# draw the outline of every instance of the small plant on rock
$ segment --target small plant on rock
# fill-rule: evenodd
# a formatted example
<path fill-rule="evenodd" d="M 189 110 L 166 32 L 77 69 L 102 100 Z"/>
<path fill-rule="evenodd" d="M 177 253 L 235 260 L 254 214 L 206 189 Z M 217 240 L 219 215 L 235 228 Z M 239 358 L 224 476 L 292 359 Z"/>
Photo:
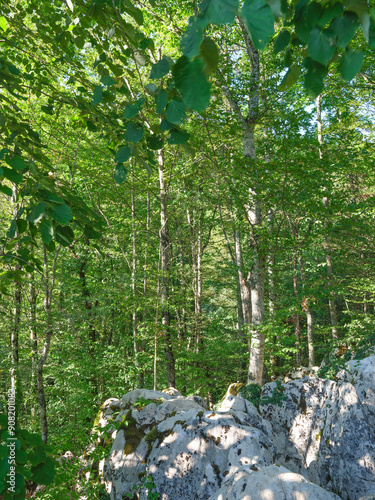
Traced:
<path fill-rule="evenodd" d="M 258 384 L 248 384 L 240 389 L 239 392 L 241 396 L 245 399 L 249 400 L 254 406 L 258 407 L 260 402 L 261 388 Z"/>
<path fill-rule="evenodd" d="M 278 381 L 276 381 L 276 385 L 273 389 L 272 393 L 270 397 L 263 397 L 259 400 L 261 405 L 272 404 L 282 407 L 282 401 L 286 401 L 288 399 L 287 398 L 284 393 L 284 389 L 281 383 L 278 379 Z"/>

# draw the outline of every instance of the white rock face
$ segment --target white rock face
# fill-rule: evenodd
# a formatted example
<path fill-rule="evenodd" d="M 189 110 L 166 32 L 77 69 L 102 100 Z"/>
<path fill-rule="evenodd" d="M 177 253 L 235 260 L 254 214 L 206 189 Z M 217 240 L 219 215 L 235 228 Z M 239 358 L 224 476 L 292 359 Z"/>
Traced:
<path fill-rule="evenodd" d="M 339 378 L 344 381 L 350 382 L 355 388 L 360 402 L 361 402 L 369 423 L 374 432 L 373 437 L 375 441 L 375 355 L 359 360 L 352 360 L 346 363 L 346 371 L 342 370 L 339 374 Z"/>
<path fill-rule="evenodd" d="M 257 471 L 244 467 L 231 476 L 218 491 L 213 494 L 208 500 L 341 500 L 336 494 L 328 492 L 319 486 L 308 481 L 301 475 L 292 472 L 281 466 L 272 465 L 264 468 Z"/>
<path fill-rule="evenodd" d="M 275 462 L 285 466 L 294 472 L 302 474 L 311 481 L 339 494 L 343 500 L 357 500 L 362 496 L 375 493 L 375 445 L 373 433 L 355 389 L 350 383 L 336 383 L 329 380 L 305 378 L 283 384 L 286 401 L 281 401 L 281 406 L 270 404 L 260 406 L 262 417 L 271 422 L 274 435 L 273 443 L 277 449 Z M 263 387 L 262 397 L 271 397 L 276 384 L 270 383 Z"/>
<path fill-rule="evenodd" d="M 140 485 L 142 476 L 146 473 L 152 475 L 157 491 L 161 493 L 162 500 L 205 500 L 219 488 L 225 479 L 229 477 L 244 465 L 260 468 L 272 463 L 274 450 L 268 435 L 269 427 L 265 426 L 260 416 L 254 414 L 255 409 L 251 403 L 235 398 L 233 405 L 241 408 L 246 411 L 214 412 L 208 412 L 192 399 L 178 397 L 159 404 L 152 402 L 140 410 L 132 409 L 122 409 L 117 420 L 127 419 L 129 425 L 119 430 L 104 468 L 104 477 L 111 500 L 121 500 L 126 493 L 131 493 L 134 484 Z M 147 492 L 142 490 L 139 494 L 140 500 L 146 500 Z M 123 399 L 123 406 L 127 406 L 132 398 Z M 150 400 L 156 400 L 155 394 L 148 394 Z M 250 414 L 246 413 L 248 407 Z"/>

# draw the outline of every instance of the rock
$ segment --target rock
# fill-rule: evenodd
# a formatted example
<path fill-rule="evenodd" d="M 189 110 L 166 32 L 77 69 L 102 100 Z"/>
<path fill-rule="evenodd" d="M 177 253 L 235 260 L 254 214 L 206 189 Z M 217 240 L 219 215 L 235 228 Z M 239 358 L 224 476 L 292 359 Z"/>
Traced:
<path fill-rule="evenodd" d="M 275 465 L 261 468 L 258 472 L 247 467 L 242 467 L 228 479 L 220 489 L 210 496 L 208 500 L 297 500 L 340 500 L 336 494 L 328 492 L 319 486 L 308 481 L 301 475 L 294 473 L 283 467 Z"/>
<path fill-rule="evenodd" d="M 196 395 L 191 395 L 193 396 L 189 396 L 185 399 L 191 400 L 195 402 L 207 410 L 208 410 L 208 406 L 205 400 L 201 397 Z"/>
<path fill-rule="evenodd" d="M 61 456 L 56 459 L 57 461 L 60 465 L 64 462 L 69 462 L 75 459 L 75 457 L 73 453 L 69 451 L 66 451 L 64 455 Z"/>
<path fill-rule="evenodd" d="M 295 368 L 286 374 L 284 378 L 284 383 L 289 382 L 289 381 L 299 379 L 305 376 L 309 376 L 312 377 L 316 376 L 317 372 L 319 371 L 319 367 L 315 366 L 310 368 L 300 366 L 302 367 Z"/>
<path fill-rule="evenodd" d="M 130 408 L 136 401 L 140 399 L 160 401 L 161 400 L 168 400 L 173 398 L 171 396 L 163 392 L 156 391 L 144 389 L 136 389 L 126 394 L 122 397 L 121 406 L 122 409 Z"/>
<path fill-rule="evenodd" d="M 173 387 L 169 387 L 169 388 L 163 390 L 162 392 L 171 396 L 175 397 L 182 396 L 182 395 L 178 390 Z"/>
<path fill-rule="evenodd" d="M 246 424 L 246 412 L 231 410 L 231 413 L 215 412 L 206 412 L 194 400 L 178 398 L 166 401 L 158 405 L 154 402 L 139 410 L 129 409 L 125 415 L 121 412 L 118 419 L 123 418 L 127 423 L 118 433 L 104 467 L 104 477 L 111 500 L 119 500 L 132 491 L 134 485 L 140 488 L 142 479 L 147 474 L 151 474 L 157 490 L 162 496 L 163 500 L 205 500 L 219 488 L 224 480 L 244 465 L 261 467 L 272 463 L 274 450 L 268 435 L 259 428 Z M 261 426 L 262 418 L 255 419 L 252 408 L 243 403 L 242 409 L 250 408 L 252 414 L 247 416 Z M 139 494 L 140 500 L 144 500 L 148 497 L 146 491 L 141 490 Z"/>
<path fill-rule="evenodd" d="M 352 360 L 346 363 L 346 370 L 341 370 L 339 373 L 337 378 L 344 381 L 350 382 L 355 388 L 360 402 L 361 402 L 369 423 L 374 432 L 373 437 L 375 441 L 375 355 L 359 360 Z"/>
<path fill-rule="evenodd" d="M 278 399 L 280 405 L 270 403 L 260 407 L 261 416 L 271 422 L 274 435 L 273 443 L 276 448 L 276 462 L 287 467 L 292 471 L 304 475 L 307 479 L 341 495 L 343 500 L 358 500 L 361 496 L 375 492 L 375 443 L 373 439 L 373 433 L 353 385 L 342 382 L 338 383 L 322 379 L 305 377 L 282 385 L 285 401 Z M 272 398 L 277 383 L 270 383 L 262 388 L 262 398 Z"/>
<path fill-rule="evenodd" d="M 375 500 L 375 494 L 369 494 L 371 495 L 367 495 L 360 498 L 359 500 Z"/>

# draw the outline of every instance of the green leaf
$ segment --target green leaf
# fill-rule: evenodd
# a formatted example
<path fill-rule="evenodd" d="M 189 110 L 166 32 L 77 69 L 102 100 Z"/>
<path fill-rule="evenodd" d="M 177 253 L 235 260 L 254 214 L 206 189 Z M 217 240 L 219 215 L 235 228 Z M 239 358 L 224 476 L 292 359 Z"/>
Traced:
<path fill-rule="evenodd" d="M 73 215 L 71 210 L 69 206 L 65 204 L 61 204 L 63 205 L 57 205 L 53 210 L 51 213 L 52 218 L 57 222 L 61 224 L 66 224 L 72 219 Z"/>
<path fill-rule="evenodd" d="M 219 25 L 226 24 L 231 24 L 234 20 L 235 17 L 238 12 L 239 0 L 207 0 L 203 3 L 202 10 L 202 14 L 207 22 L 210 23 Z"/>
<path fill-rule="evenodd" d="M 254 45 L 258 49 L 263 49 L 267 43 L 270 37 L 274 32 L 274 19 L 271 8 L 269 6 L 264 0 L 245 0 L 244 4 L 241 11 L 241 15 L 243 18 Z"/>
<path fill-rule="evenodd" d="M 310 33 L 308 45 L 308 51 L 311 58 L 325 66 L 327 66 L 329 62 L 332 58 L 334 54 L 335 50 L 335 42 L 333 32 L 321 31 L 315 27 Z"/>
<path fill-rule="evenodd" d="M 35 467 L 31 467 L 32 475 L 32 480 L 39 484 L 48 485 L 52 483 L 54 479 L 56 474 L 54 468 L 54 462 L 51 458 L 47 458 L 46 464 L 40 464 Z"/>
<path fill-rule="evenodd" d="M 7 238 L 11 239 L 14 238 L 15 234 L 16 234 L 17 228 L 16 220 L 14 219 L 13 219 L 10 226 L 8 231 L 7 232 Z"/>
<path fill-rule="evenodd" d="M 173 129 L 168 139 L 168 143 L 172 145 L 182 145 L 186 143 L 189 139 L 191 135 L 186 132 L 175 129 Z"/>
<path fill-rule="evenodd" d="M 342 15 L 343 11 L 343 6 L 341 2 L 336 2 L 335 4 L 327 6 L 322 13 L 318 21 L 318 26 L 323 27 L 333 19 L 338 18 Z"/>
<path fill-rule="evenodd" d="M 41 108 L 41 110 L 45 113 L 49 115 L 53 115 L 54 111 L 53 107 L 44 105 L 42 105 Z"/>
<path fill-rule="evenodd" d="M 165 107 L 168 101 L 167 92 L 163 89 L 161 89 L 155 96 L 156 108 L 156 112 L 159 114 L 161 114 Z"/>
<path fill-rule="evenodd" d="M 23 178 L 23 176 L 14 170 L 6 167 L 2 167 L 3 172 L 3 176 L 12 182 L 16 184 L 18 184 L 22 182 Z"/>
<path fill-rule="evenodd" d="M 136 143 L 140 141 L 144 135 L 144 130 L 142 125 L 131 122 L 128 126 L 125 136 L 125 138 L 127 141 Z"/>
<path fill-rule="evenodd" d="M 101 102 L 102 102 L 102 95 L 103 87 L 101 86 L 97 86 L 94 90 L 93 97 L 91 103 L 93 107 Z"/>
<path fill-rule="evenodd" d="M 310 71 L 307 71 L 309 72 L 305 75 L 304 84 L 304 85 L 307 91 L 311 97 L 316 98 L 322 91 L 324 87 L 323 80 L 322 76 L 316 73 L 314 73 Z"/>
<path fill-rule="evenodd" d="M 288 30 L 284 29 L 279 33 L 274 43 L 274 47 L 273 50 L 274 54 L 278 54 L 280 52 L 286 47 L 287 47 L 290 41 L 291 35 Z"/>
<path fill-rule="evenodd" d="M 22 465 L 26 463 L 28 458 L 27 455 L 26 451 L 22 450 L 24 449 L 20 449 L 16 451 L 15 457 L 16 463 Z"/>
<path fill-rule="evenodd" d="M 126 179 L 127 173 L 128 171 L 127 170 L 122 163 L 118 163 L 116 166 L 114 174 L 114 179 L 117 184 L 122 184 Z"/>
<path fill-rule="evenodd" d="M 0 27 L 5 33 L 7 30 L 7 21 L 5 17 L 4 16 L 0 16 Z"/>
<path fill-rule="evenodd" d="M 18 233 L 21 234 L 26 231 L 27 227 L 27 221 L 23 219 L 17 219 L 16 224 L 17 222 Z"/>
<path fill-rule="evenodd" d="M 181 49 L 184 55 L 186 55 L 190 59 L 200 54 L 200 46 L 202 42 L 204 30 L 209 22 L 201 17 L 195 20 L 192 16 L 189 21 L 189 25 L 181 41 Z"/>
<path fill-rule="evenodd" d="M 141 109 L 141 108 L 145 102 L 145 98 L 143 97 L 139 99 L 134 103 L 131 103 L 127 105 L 124 111 L 124 118 L 126 119 L 130 119 L 137 115 Z"/>
<path fill-rule="evenodd" d="M 166 120 L 164 119 L 163 119 L 160 124 L 160 130 L 163 132 L 173 129 L 174 125 Z"/>
<path fill-rule="evenodd" d="M 101 239 L 102 236 L 100 232 L 97 231 L 92 227 L 86 225 L 84 230 L 84 234 L 90 239 Z"/>
<path fill-rule="evenodd" d="M 55 236 L 56 242 L 60 244 L 64 247 L 67 247 L 73 242 L 74 238 L 74 234 L 72 229 L 68 226 L 57 226 L 55 230 Z"/>
<path fill-rule="evenodd" d="M 339 64 L 338 69 L 342 76 L 344 80 L 349 81 L 354 78 L 356 74 L 360 71 L 363 63 L 364 58 L 364 54 L 362 51 L 358 51 L 348 50 L 343 55 Z"/>
<path fill-rule="evenodd" d="M 153 172 L 151 168 L 147 162 L 142 158 L 140 158 L 139 161 L 141 164 L 146 170 L 149 176 L 152 175 Z"/>
<path fill-rule="evenodd" d="M 345 12 L 343 16 L 338 18 L 334 19 L 330 26 L 330 27 L 335 33 L 337 37 L 337 43 L 338 47 L 342 48 L 346 48 L 349 43 L 353 37 L 355 32 L 359 26 L 359 21 L 358 17 L 355 13 L 351 12 Z"/>
<path fill-rule="evenodd" d="M 200 46 L 200 54 L 203 59 L 205 63 L 204 71 L 208 74 L 213 73 L 217 68 L 219 60 L 219 51 L 217 46 L 215 42 L 210 38 L 206 37 L 202 42 Z"/>
<path fill-rule="evenodd" d="M 285 91 L 292 87 L 297 81 L 301 73 L 301 69 L 300 67 L 296 65 L 292 65 L 288 70 L 288 71 L 284 77 L 278 88 L 278 90 L 283 91 Z"/>
<path fill-rule="evenodd" d="M 40 191 L 41 196 L 51 202 L 60 204 L 64 204 L 65 202 L 65 201 L 54 193 L 50 191 L 44 189 Z"/>
<path fill-rule="evenodd" d="M 170 68 L 168 60 L 164 57 L 162 59 L 153 65 L 151 69 L 150 78 L 155 79 L 159 79 L 168 74 Z"/>
<path fill-rule="evenodd" d="M 46 203 L 42 202 L 41 202 L 34 206 L 32 207 L 30 212 L 26 219 L 28 222 L 32 222 L 34 224 L 38 223 L 43 217 L 45 213 L 46 209 Z"/>
<path fill-rule="evenodd" d="M 53 231 L 53 227 L 51 223 L 51 222 L 46 219 L 43 219 L 39 225 L 39 229 L 43 243 L 44 243 L 48 245 L 53 238 L 54 233 Z"/>
<path fill-rule="evenodd" d="M 157 90 L 157 86 L 153 83 L 148 83 L 150 84 L 145 85 L 145 89 L 152 95 L 154 95 L 155 94 Z"/>
<path fill-rule="evenodd" d="M 127 146 L 122 146 L 118 151 L 115 156 L 114 161 L 118 163 L 123 163 L 129 160 L 129 159 L 131 155 L 131 151 L 129 147 Z"/>
<path fill-rule="evenodd" d="M 203 72 L 203 63 L 201 59 L 196 59 L 190 62 L 186 56 L 181 56 L 173 67 L 173 74 L 176 86 L 181 94 L 184 102 L 187 106 L 196 111 L 201 112 L 205 109 L 209 102 L 210 98 L 210 86 Z M 169 106 L 168 104 L 167 113 L 167 119 L 173 123 L 179 124 L 183 121 L 173 121 L 168 115 Z"/>
<path fill-rule="evenodd" d="M 10 188 L 6 186 L 0 185 L 0 192 L 1 192 L 6 195 L 10 197 L 12 196 L 12 192 L 11 188 Z"/>
<path fill-rule="evenodd" d="M 28 165 L 21 157 L 17 156 L 14 157 L 6 160 L 6 163 L 13 168 L 17 170 L 28 170 Z"/>
<path fill-rule="evenodd" d="M 154 150 L 158 150 L 162 149 L 163 145 L 163 138 L 157 135 L 152 135 L 148 137 L 147 138 L 147 145 L 149 149 Z"/>
<path fill-rule="evenodd" d="M 168 121 L 174 124 L 182 124 L 186 118 L 185 107 L 185 103 L 181 102 L 174 99 L 169 102 L 166 112 L 166 117 Z"/>
<path fill-rule="evenodd" d="M 279 18 L 282 14 L 282 1 L 280 0 L 266 0 L 271 9 L 273 14 L 275 18 Z"/>
<path fill-rule="evenodd" d="M 106 75 L 101 78 L 101 82 L 103 85 L 108 87 L 113 85 L 117 84 L 117 81 L 115 79 L 108 75 Z"/>

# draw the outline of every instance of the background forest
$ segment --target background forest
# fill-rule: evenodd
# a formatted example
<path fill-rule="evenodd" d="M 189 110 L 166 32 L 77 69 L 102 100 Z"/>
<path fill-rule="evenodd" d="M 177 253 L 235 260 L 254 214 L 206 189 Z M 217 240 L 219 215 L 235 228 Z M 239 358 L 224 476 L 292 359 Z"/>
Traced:
<path fill-rule="evenodd" d="M 375 296 L 374 277 L 374 212 L 375 208 L 374 133 L 375 80 L 373 58 L 375 26 L 366 2 L 206 1 L 200 6 L 193 2 L 109 0 L 75 0 L 57 1 L 10 0 L 0 5 L 0 314 L 0 406 L 6 411 L 8 388 L 15 382 L 18 426 L 41 434 L 57 454 L 70 450 L 79 456 L 85 448 L 99 405 L 111 397 L 119 397 L 136 387 L 162 390 L 173 385 L 185 395 L 198 394 L 214 406 L 232 382 L 260 382 L 283 375 L 297 366 L 317 367 L 336 346 L 341 352 L 374 343 Z"/>

